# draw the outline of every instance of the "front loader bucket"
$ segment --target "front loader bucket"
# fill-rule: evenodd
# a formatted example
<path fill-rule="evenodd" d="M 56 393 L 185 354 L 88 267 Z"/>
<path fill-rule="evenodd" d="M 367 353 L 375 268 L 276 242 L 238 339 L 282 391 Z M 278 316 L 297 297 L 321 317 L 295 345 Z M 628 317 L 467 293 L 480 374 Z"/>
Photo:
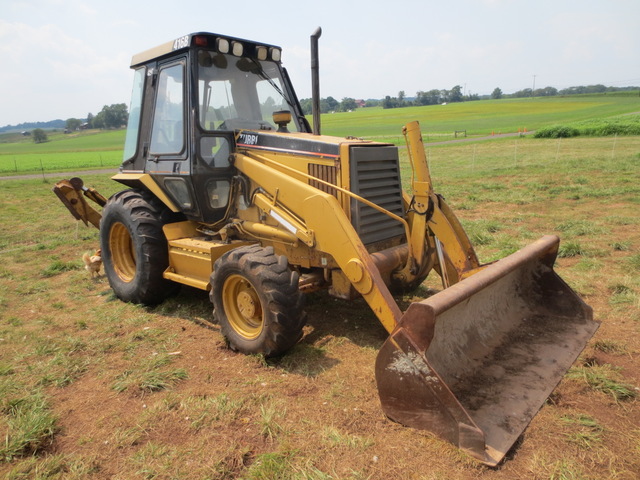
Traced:
<path fill-rule="evenodd" d="M 592 309 L 552 270 L 560 240 L 554 236 L 547 236 L 423 301 L 411 304 L 380 351 L 376 361 L 376 378 L 383 410 L 388 417 L 407 426 L 429 430 L 453 443 L 488 465 L 497 465 L 522 433 L 600 325 L 592 320 Z"/>

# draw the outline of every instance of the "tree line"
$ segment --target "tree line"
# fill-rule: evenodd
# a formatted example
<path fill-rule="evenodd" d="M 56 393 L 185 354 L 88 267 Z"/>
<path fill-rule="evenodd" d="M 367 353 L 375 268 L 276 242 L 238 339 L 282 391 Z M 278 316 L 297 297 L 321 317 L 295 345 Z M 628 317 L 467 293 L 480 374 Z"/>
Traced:
<path fill-rule="evenodd" d="M 128 118 L 128 110 L 126 104 L 120 102 L 119 104 L 105 105 L 101 111 L 94 116 L 90 111 L 85 119 L 70 118 L 66 120 L 66 129 L 72 131 L 80 129 L 81 127 L 97 129 L 113 129 L 120 128 L 126 125 Z"/>
<path fill-rule="evenodd" d="M 394 108 L 406 106 L 414 106 L 431 105 L 469 101 L 491 98 L 491 99 L 537 97 L 544 97 L 560 95 L 593 94 L 597 94 L 621 91 L 634 91 L 639 89 L 640 87 L 607 87 L 601 84 L 595 85 L 570 87 L 560 90 L 550 86 L 533 90 L 529 88 L 518 91 L 511 94 L 504 94 L 502 90 L 498 87 L 494 89 L 490 96 L 480 96 L 476 94 L 464 94 L 460 85 L 456 85 L 450 90 L 442 90 L 418 91 L 413 99 L 406 100 L 404 91 L 400 91 L 397 97 L 386 96 L 381 103 L 384 108 Z"/>
<path fill-rule="evenodd" d="M 553 87 L 547 87 L 533 90 L 529 88 L 518 91 L 510 96 L 517 98 L 530 97 L 542 97 L 546 96 L 588 94 L 598 94 L 623 91 L 634 91 L 640 88 L 636 86 L 622 87 L 610 87 L 600 84 L 595 85 L 581 86 L 575 86 L 559 90 Z"/>
<path fill-rule="evenodd" d="M 105 105 L 101 111 L 94 116 L 90 111 L 86 119 L 70 118 L 65 121 L 65 133 L 83 129 L 115 129 L 120 128 L 126 125 L 128 120 L 128 110 L 126 104 L 122 103 L 119 104 Z M 31 133 L 34 143 L 43 143 L 48 141 L 48 137 L 44 129 L 40 128 L 36 128 Z"/>
<path fill-rule="evenodd" d="M 359 105 L 355 98 L 345 97 L 339 102 L 334 97 L 330 96 L 325 98 L 320 98 L 320 109 L 321 113 L 340 112 L 347 112 L 355 109 L 361 106 L 375 106 L 373 105 Z M 300 102 L 304 115 L 312 115 L 312 106 L 313 102 L 311 98 L 301 99 Z"/>
<path fill-rule="evenodd" d="M 320 103 L 320 107 L 321 113 L 338 112 L 344 112 L 353 110 L 359 107 L 370 107 L 381 106 L 385 109 L 412 106 L 432 105 L 450 102 L 455 102 L 475 100 L 481 99 L 477 94 L 463 94 L 462 87 L 458 85 L 449 90 L 443 90 L 417 91 L 415 98 L 408 99 L 404 91 L 400 91 L 396 97 L 387 96 L 382 99 L 357 100 L 350 97 L 346 97 L 339 101 L 330 96 L 326 98 L 321 98 Z M 300 101 L 304 114 L 308 115 L 312 113 L 312 99 L 308 98 Z"/>
<path fill-rule="evenodd" d="M 481 96 L 477 94 L 465 93 L 461 85 L 456 85 L 450 90 L 433 89 L 428 91 L 418 91 L 413 98 L 408 98 L 403 90 L 395 96 L 386 95 L 382 100 L 370 99 L 362 102 L 349 97 L 345 97 L 340 102 L 332 97 L 322 98 L 320 102 L 321 113 L 350 111 L 359 107 L 368 107 L 381 106 L 385 109 L 414 106 L 434 105 L 467 101 L 472 101 L 491 98 L 491 99 L 537 97 L 544 97 L 560 95 L 593 94 L 623 91 L 638 91 L 640 87 L 636 86 L 622 87 L 608 87 L 601 84 L 585 86 L 575 86 L 559 90 L 551 86 L 535 89 L 528 88 L 509 94 L 504 94 L 501 88 L 496 87 L 490 95 Z M 304 114 L 308 115 L 312 113 L 312 99 L 308 98 L 300 101 Z"/>

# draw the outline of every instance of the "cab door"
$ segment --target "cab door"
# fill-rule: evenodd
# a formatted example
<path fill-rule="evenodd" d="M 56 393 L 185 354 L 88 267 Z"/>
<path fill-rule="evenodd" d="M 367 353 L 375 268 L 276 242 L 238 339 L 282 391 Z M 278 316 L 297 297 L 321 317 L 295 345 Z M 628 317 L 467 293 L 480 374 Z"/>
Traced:
<path fill-rule="evenodd" d="M 190 178 L 191 172 L 189 157 L 190 152 L 189 135 L 186 71 L 186 56 L 159 65 L 154 81 L 154 91 L 155 97 L 149 137 L 145 152 L 146 157 L 145 172 L 151 174 L 154 178 L 172 198 L 181 211 L 191 217 L 199 217 L 198 206 L 194 196 Z"/>

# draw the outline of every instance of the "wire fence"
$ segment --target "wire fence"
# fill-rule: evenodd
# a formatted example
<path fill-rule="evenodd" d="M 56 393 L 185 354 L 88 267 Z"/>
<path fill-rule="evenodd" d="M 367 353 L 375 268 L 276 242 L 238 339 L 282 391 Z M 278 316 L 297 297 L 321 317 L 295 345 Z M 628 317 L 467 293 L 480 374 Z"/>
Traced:
<path fill-rule="evenodd" d="M 640 169 L 640 136 L 619 136 L 594 138 L 582 137 L 567 139 L 539 139 L 518 136 L 487 141 L 467 141 L 459 143 L 445 142 L 436 144 L 430 143 L 453 139 L 453 134 L 440 136 L 424 136 L 425 148 L 432 173 L 464 174 L 466 172 L 512 169 L 536 165 L 552 167 L 555 163 L 570 162 L 579 162 L 583 159 L 596 157 L 604 161 L 609 160 L 614 163 L 617 158 L 637 158 Z M 47 173 L 88 169 L 111 168 L 118 168 L 122 161 L 122 151 L 79 152 L 36 154 L 0 154 L 0 174 L 4 175 L 38 173 Z M 404 137 L 397 137 L 393 143 L 404 145 Z M 406 149 L 401 148 L 401 158 L 406 158 Z"/>
<path fill-rule="evenodd" d="M 0 155 L 0 174 L 8 175 L 13 174 L 45 173 L 75 170 L 80 170 L 90 168 L 106 168 L 110 167 L 117 168 L 122 162 L 122 151 L 107 151 L 91 152 L 86 152 L 51 153 L 37 154 L 8 154 Z"/>
<path fill-rule="evenodd" d="M 432 174 L 462 175 L 481 172 L 488 173 L 495 172 L 501 174 L 506 170 L 516 171 L 525 167 L 537 167 L 553 171 L 558 166 L 573 166 L 578 170 L 581 162 L 594 160 L 600 162 L 604 168 L 615 168 L 617 162 L 629 161 L 638 168 L 636 173 L 640 173 L 640 136 L 614 136 L 612 137 L 580 137 L 568 139 L 537 139 L 529 137 L 514 137 L 493 141 L 440 145 L 426 145 L 425 149 Z"/>

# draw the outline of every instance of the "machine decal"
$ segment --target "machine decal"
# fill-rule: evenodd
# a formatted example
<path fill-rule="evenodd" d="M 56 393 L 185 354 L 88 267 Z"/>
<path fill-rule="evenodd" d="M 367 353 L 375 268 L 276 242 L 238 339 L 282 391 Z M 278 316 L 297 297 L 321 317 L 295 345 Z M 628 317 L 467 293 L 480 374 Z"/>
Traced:
<path fill-rule="evenodd" d="M 173 45 L 173 49 L 174 51 L 179 49 L 188 47 L 189 45 L 189 37 L 188 35 L 179 38 L 174 41 Z"/>
<path fill-rule="evenodd" d="M 296 227 L 289 222 L 276 212 L 274 210 L 270 210 L 269 214 L 281 224 L 289 231 L 293 234 L 297 234 L 297 230 Z"/>
<path fill-rule="evenodd" d="M 257 145 L 258 141 L 258 135 L 246 133 L 247 132 L 240 132 L 238 140 L 239 140 L 238 144 L 247 145 Z"/>
<path fill-rule="evenodd" d="M 295 138 L 241 131 L 237 136 L 237 145 L 239 148 L 248 147 L 262 150 L 325 158 L 330 158 L 335 159 L 339 158 L 339 145 L 300 138 Z"/>

